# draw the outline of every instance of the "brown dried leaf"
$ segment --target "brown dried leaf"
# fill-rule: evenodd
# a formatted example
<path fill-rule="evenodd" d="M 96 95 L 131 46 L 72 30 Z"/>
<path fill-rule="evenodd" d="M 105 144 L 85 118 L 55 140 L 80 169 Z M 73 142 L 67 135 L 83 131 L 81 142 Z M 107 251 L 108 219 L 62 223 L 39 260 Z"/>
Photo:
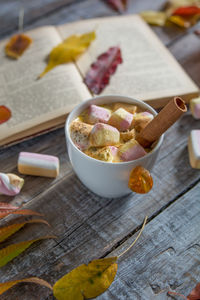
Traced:
<path fill-rule="evenodd" d="M 0 295 L 1 295 L 9 289 L 15 285 L 19 283 L 25 282 L 28 283 L 33 283 L 41 285 L 46 287 L 52 290 L 53 289 L 51 285 L 46 281 L 42 279 L 35 277 L 29 277 L 31 278 L 27 278 L 19 280 L 11 281 L 3 283 L 0 283 Z"/>
<path fill-rule="evenodd" d="M 31 44 L 32 43 L 32 39 L 28 36 L 24 34 L 17 34 L 12 37 L 11 38 L 8 42 L 5 47 L 5 52 L 7 56 L 16 59 L 18 59 Z"/>
<path fill-rule="evenodd" d="M 187 295 L 187 300 L 199 300 L 200 298 L 200 284 L 199 282 L 188 296 Z"/>

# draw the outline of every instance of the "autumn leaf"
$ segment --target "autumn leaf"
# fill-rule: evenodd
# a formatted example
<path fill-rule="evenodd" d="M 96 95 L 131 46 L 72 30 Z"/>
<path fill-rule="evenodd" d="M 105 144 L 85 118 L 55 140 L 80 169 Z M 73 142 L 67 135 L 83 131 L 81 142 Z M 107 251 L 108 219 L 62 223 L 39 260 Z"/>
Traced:
<path fill-rule="evenodd" d="M 9 108 L 3 105 L 0 105 L 0 124 L 7 122 L 11 117 L 11 112 Z"/>
<path fill-rule="evenodd" d="M 125 10 L 127 6 L 127 0 L 107 0 L 106 2 L 113 8 L 117 11 L 120 12 L 126 11 Z"/>
<path fill-rule="evenodd" d="M 10 261 L 16 257 L 24 251 L 29 247 L 35 242 L 45 239 L 51 238 L 55 238 L 55 236 L 46 236 L 35 239 L 18 243 L 10 245 L 0 250 L 0 267 L 2 267 L 8 263 Z"/>
<path fill-rule="evenodd" d="M 43 214 L 27 209 L 18 209 L 19 207 L 11 205 L 7 203 L 0 202 L 0 219 L 5 217 L 11 214 L 24 215 L 30 215 L 43 216 Z"/>
<path fill-rule="evenodd" d="M 198 14 L 200 14 L 200 8 L 196 6 L 182 6 L 184 7 L 180 7 L 176 9 L 173 13 L 173 15 L 186 16 L 192 16 Z"/>
<path fill-rule="evenodd" d="M 14 206 L 8 203 L 0 202 L 0 211 L 3 210 L 15 210 L 19 208 L 20 207 Z"/>
<path fill-rule="evenodd" d="M 87 265 L 84 264 L 74 269 L 56 282 L 53 287 L 53 294 L 57 300 L 79 300 L 95 298 L 101 294 L 106 291 L 113 281 L 117 272 L 117 268 L 118 266 L 116 262 L 118 258 L 119 258 L 132 248 L 141 235 L 147 221 L 147 217 L 146 216 L 141 229 L 135 240 L 131 244 L 131 245 L 116 257 L 112 257 L 94 260 Z"/>
<path fill-rule="evenodd" d="M 2 242 L 4 241 L 10 236 L 22 228 L 24 225 L 32 223 L 42 223 L 47 225 L 50 226 L 48 222 L 42 219 L 34 219 L 32 220 L 26 221 L 22 223 L 14 224 L 8 226 L 2 227 L 0 229 L 0 242 Z"/>
<path fill-rule="evenodd" d="M 83 264 L 70 272 L 57 281 L 53 287 L 53 293 L 57 300 L 77 300 L 94 298 L 103 293 L 110 285 L 114 279 L 117 271 L 117 266 L 116 262 L 118 257 L 109 257 L 111 258 L 106 258 L 94 260 L 87 265 Z"/>
<path fill-rule="evenodd" d="M 144 11 L 140 13 L 140 15 L 147 23 L 151 25 L 164 26 L 166 22 L 167 18 L 167 16 L 165 12 L 149 11 Z"/>
<path fill-rule="evenodd" d="M 44 75 L 55 67 L 61 64 L 65 64 L 66 63 L 75 61 L 79 55 L 83 53 L 89 46 L 92 41 L 96 38 L 95 32 L 90 32 L 79 36 L 75 35 L 73 35 L 68 38 L 61 43 L 52 50 L 49 56 L 48 64 L 47 65 L 45 69 L 39 76 L 39 78 L 43 77 Z"/>
<path fill-rule="evenodd" d="M 32 39 L 28 36 L 24 34 L 17 34 L 12 37 L 11 38 L 8 42 L 5 47 L 5 51 L 6 55 L 12 58 L 17 59 L 21 56 L 24 52 L 31 44 L 32 43 Z"/>
<path fill-rule="evenodd" d="M 111 75 L 116 71 L 118 64 L 122 63 L 121 51 L 119 47 L 112 47 L 108 49 L 108 51 L 98 56 L 97 61 L 92 64 L 90 68 L 85 77 L 84 81 L 85 83 L 88 87 L 94 94 L 98 94 L 108 85 L 110 78 Z"/>
<path fill-rule="evenodd" d="M 168 21 L 169 21 L 179 26 L 180 27 L 185 28 L 189 28 L 191 25 L 189 21 L 187 20 L 186 20 L 180 16 L 172 15 L 174 16 L 170 16 L 168 19 Z"/>
<path fill-rule="evenodd" d="M 19 280 L 11 281 L 3 283 L 0 283 L 0 295 L 1 295 L 15 285 L 19 283 L 33 283 L 38 284 L 42 286 L 44 286 L 52 290 L 52 286 L 46 281 L 42 279 L 35 277 L 29 277 L 31 278 L 27 278 Z"/>
<path fill-rule="evenodd" d="M 187 295 L 187 300 L 199 300 L 200 298 L 200 284 L 199 282 L 188 296 Z"/>

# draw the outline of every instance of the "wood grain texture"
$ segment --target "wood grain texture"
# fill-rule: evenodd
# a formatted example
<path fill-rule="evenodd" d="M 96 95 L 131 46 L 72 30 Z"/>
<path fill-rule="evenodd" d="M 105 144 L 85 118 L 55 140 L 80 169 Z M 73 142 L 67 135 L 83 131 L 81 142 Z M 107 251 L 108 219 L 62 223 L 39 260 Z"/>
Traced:
<path fill-rule="evenodd" d="M 0 270 L 0 282 L 32 276 L 38 276 L 47 280 L 52 284 L 63 275 L 82 263 L 86 263 L 95 258 L 118 253 L 127 247 L 133 239 L 136 231 L 141 224 L 145 215 L 149 215 L 150 221 L 138 244 L 119 261 L 119 271 L 116 279 L 108 291 L 98 298 L 102 300 L 111 299 L 134 300 L 173 299 L 166 296 L 166 289 L 175 289 L 187 295 L 199 279 L 199 253 L 200 249 L 199 222 L 199 213 L 200 171 L 192 169 L 189 164 L 187 148 L 187 141 L 190 130 L 199 128 L 199 120 L 194 120 L 188 112 L 166 133 L 163 145 L 153 172 L 154 182 L 154 188 L 147 196 L 135 195 L 116 200 L 100 198 L 89 191 L 82 185 L 74 173 L 67 156 L 65 141 L 64 130 L 60 129 L 55 131 L 0 151 L 0 172 L 12 172 L 17 173 L 17 158 L 20 151 L 26 151 L 57 155 L 61 163 L 61 169 L 59 177 L 54 180 L 40 177 L 24 176 L 25 184 L 20 195 L 13 197 L 0 196 L 0 200 L 18 204 L 25 203 L 25 207 L 44 213 L 52 228 L 36 224 L 29 224 L 5 242 L 2 246 L 47 234 L 55 234 L 58 238 L 36 243 L 29 249 Z M 101 0 L 83 0 L 79 1 L 49 0 L 41 1 L 37 0 L 21 1 L 25 8 L 25 29 L 50 24 L 59 24 L 87 18 L 108 16 L 117 14 Z M 159 37 L 168 45 L 170 50 L 193 79 L 199 85 L 200 81 L 199 38 L 193 34 L 191 29 L 188 33 L 179 29 L 154 28 Z M 32 285 L 22 284 L 1 296 L 1 300 L 53 300 L 52 295 L 48 289 Z M 4 19 L 0 24 L 0 38 L 15 31 L 19 5 L 19 1 L 4 1 L 0 2 L 0 20 Z M 165 0 L 154 1 L 136 0 L 130 2 L 127 13 L 137 12 L 148 9 L 160 9 Z M 13 217 L 9 217 L 0 222 L 0 226 Z"/>
<path fill-rule="evenodd" d="M 200 212 L 199 200 L 200 190 L 200 184 L 187 193 L 148 224 L 147 225 L 138 243 L 126 254 L 119 260 L 119 267 L 116 279 L 110 288 L 103 296 L 98 298 L 102 300 L 109 299 L 173 299 L 175 298 L 166 295 L 169 290 L 178 292 L 187 296 L 200 280 L 200 234 L 199 232 L 200 220 L 199 216 Z M 120 249 L 118 249 L 109 255 L 117 255 L 127 248 L 131 241 L 127 241 Z M 130 239 L 134 239 L 135 236 Z"/>

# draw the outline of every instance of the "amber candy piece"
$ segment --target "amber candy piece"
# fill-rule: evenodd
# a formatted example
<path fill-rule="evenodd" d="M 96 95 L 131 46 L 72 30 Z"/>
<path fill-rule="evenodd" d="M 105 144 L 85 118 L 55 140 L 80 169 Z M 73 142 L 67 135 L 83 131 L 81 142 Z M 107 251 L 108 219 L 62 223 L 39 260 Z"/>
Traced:
<path fill-rule="evenodd" d="M 143 194 L 147 193 L 152 189 L 153 185 L 153 179 L 149 171 L 144 168 L 141 166 L 137 166 L 131 171 L 129 179 L 129 183 L 128 185 L 130 189 L 136 193 Z"/>
<path fill-rule="evenodd" d="M 11 116 L 11 112 L 10 109 L 3 105 L 0 105 L 0 124 L 1 124 L 9 120 Z"/>
<path fill-rule="evenodd" d="M 5 51 L 6 55 L 12 58 L 18 59 L 30 45 L 32 43 L 32 39 L 28 36 L 24 34 L 17 34 L 13 36 L 12 36 L 10 40 L 8 42 L 5 47 Z"/>

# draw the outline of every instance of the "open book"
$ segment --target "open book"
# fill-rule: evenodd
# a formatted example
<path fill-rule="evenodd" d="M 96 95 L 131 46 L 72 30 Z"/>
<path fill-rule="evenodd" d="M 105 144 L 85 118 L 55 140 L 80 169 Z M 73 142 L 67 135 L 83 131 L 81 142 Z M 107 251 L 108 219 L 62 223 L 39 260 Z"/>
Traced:
<path fill-rule="evenodd" d="M 91 63 L 95 61 L 98 55 L 106 51 L 112 46 L 120 46 L 122 53 L 123 63 L 119 65 L 116 72 L 111 78 L 110 83 L 100 95 L 115 94 L 123 95 L 146 101 L 154 107 L 163 106 L 172 96 L 182 96 L 186 101 L 198 94 L 198 88 L 193 82 L 145 22 L 137 15 L 124 16 L 86 20 L 55 27 L 51 26 L 38 28 L 27 33 L 33 40 L 31 47 L 16 61 L 6 57 L 4 51 L 6 41 L 0 42 L 0 105 L 5 105 L 12 111 L 12 116 L 9 121 L 0 125 L 0 146 L 10 143 L 63 124 L 67 114 L 79 103 L 93 96 L 83 82 L 83 78 Z M 42 72 L 46 65 L 46 59 L 51 50 L 64 39 L 73 34 L 81 34 L 95 30 L 97 38 L 86 51 L 75 63 L 60 65 L 48 73 L 42 79 L 37 80 L 38 75 Z"/>

